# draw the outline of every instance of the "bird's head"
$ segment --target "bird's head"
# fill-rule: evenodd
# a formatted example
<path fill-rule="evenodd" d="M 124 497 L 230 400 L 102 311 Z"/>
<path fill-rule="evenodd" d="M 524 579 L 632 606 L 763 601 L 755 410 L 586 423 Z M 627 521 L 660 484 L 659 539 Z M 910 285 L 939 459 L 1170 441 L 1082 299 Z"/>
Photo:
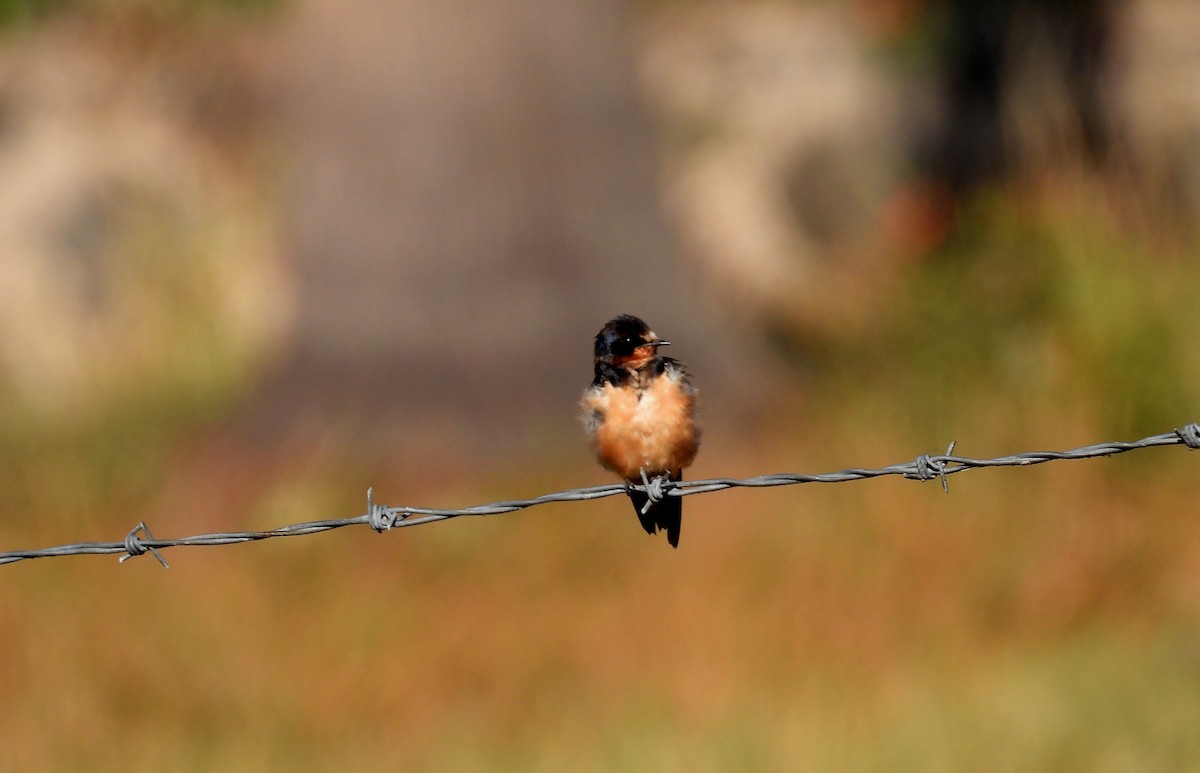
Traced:
<path fill-rule="evenodd" d="M 639 369 L 655 359 L 658 346 L 668 345 L 669 342 L 661 339 L 638 317 L 625 314 L 608 321 L 596 336 L 594 351 L 596 363 L 621 368 Z"/>

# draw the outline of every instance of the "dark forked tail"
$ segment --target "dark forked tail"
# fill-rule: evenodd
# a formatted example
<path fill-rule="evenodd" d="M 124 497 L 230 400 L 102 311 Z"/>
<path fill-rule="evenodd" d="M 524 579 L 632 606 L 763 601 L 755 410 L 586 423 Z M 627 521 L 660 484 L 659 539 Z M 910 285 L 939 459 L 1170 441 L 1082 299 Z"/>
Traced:
<path fill-rule="evenodd" d="M 659 529 L 666 530 L 669 544 L 677 549 L 681 526 L 682 497 L 666 496 L 659 502 L 651 506 L 644 515 L 642 510 L 649 497 L 643 492 L 632 489 L 628 492 L 642 527 L 648 534 L 655 535 Z M 682 481 L 682 470 L 671 473 L 671 481 Z"/>

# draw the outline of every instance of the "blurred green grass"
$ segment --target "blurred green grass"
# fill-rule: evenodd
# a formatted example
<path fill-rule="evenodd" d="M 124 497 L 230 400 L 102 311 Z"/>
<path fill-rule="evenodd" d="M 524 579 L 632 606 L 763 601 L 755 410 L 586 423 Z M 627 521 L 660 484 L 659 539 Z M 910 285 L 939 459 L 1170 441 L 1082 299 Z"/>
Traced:
<path fill-rule="evenodd" d="M 151 14 L 176 20 L 190 15 L 194 16 L 207 12 L 232 12 L 249 15 L 273 12 L 283 5 L 282 0 L 0 0 L 0 31 L 31 25 L 55 13 L 69 12 L 94 14 L 109 18 L 123 14 L 136 13 Z"/>
<path fill-rule="evenodd" d="M 236 321 L 221 283 L 248 281 L 249 269 L 228 270 L 230 262 L 263 249 L 263 202 L 250 196 L 217 209 L 175 207 L 149 197 L 129 196 L 114 229 L 108 307 L 119 310 L 89 321 L 97 330 L 90 340 L 106 341 L 107 351 L 83 351 L 66 384 L 53 385 L 57 395 L 44 400 L 41 392 L 0 380 L 0 493 L 0 503 L 7 511 L 37 514 L 70 513 L 75 522 L 103 521 L 111 512 L 141 504 L 161 485 L 170 450 L 201 428 L 230 413 L 247 394 L 267 353 L 260 330 L 229 330 Z M 47 517 L 32 517 L 7 524 L 14 534 L 31 534 Z"/>
<path fill-rule="evenodd" d="M 1200 331 L 1200 310 L 1189 299 L 1197 278 L 1197 247 L 1191 243 L 1166 241 L 1124 223 L 1120 213 L 1082 185 L 1064 200 L 1020 201 L 1018 194 L 981 196 L 963 216 L 960 232 L 936 254 L 909 273 L 897 297 L 883 309 L 868 338 L 829 354 L 825 396 L 848 390 L 858 399 L 904 406 L 905 431 L 1000 439 L 1010 446 L 1049 442 L 1065 428 L 1128 439 L 1178 424 L 1195 412 L 1195 382 L 1200 373 L 1200 354 L 1194 344 Z M 870 391 L 855 387 L 873 378 Z"/>

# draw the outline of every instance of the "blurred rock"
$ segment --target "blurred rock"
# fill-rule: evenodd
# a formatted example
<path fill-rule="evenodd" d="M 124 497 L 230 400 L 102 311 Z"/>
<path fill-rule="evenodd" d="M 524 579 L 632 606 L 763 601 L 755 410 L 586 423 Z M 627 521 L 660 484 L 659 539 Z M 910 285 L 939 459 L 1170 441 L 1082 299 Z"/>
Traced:
<path fill-rule="evenodd" d="M 288 316 L 291 295 L 276 254 L 263 190 L 203 128 L 221 123 L 215 111 L 237 96 L 238 51 L 225 35 L 194 30 L 185 35 L 133 18 L 92 25 L 86 17 L 58 16 L 0 46 L 0 299 L 0 386 L 12 415 L 37 416 L 56 425 L 94 418 L 118 402 L 141 399 L 174 389 L 201 399 L 226 390 L 277 341 Z"/>
<path fill-rule="evenodd" d="M 779 3 L 678 4 L 650 18 L 642 33 L 642 78 L 669 139 L 665 178 L 669 205 L 688 248 L 688 257 L 697 263 L 708 286 L 722 288 L 719 297 L 728 314 L 744 316 L 792 341 L 820 346 L 844 336 L 861 334 L 873 322 L 872 306 L 889 285 L 896 251 L 882 248 L 876 223 L 903 165 L 901 137 L 923 109 L 917 93 L 874 62 L 849 9 L 837 5 Z"/>

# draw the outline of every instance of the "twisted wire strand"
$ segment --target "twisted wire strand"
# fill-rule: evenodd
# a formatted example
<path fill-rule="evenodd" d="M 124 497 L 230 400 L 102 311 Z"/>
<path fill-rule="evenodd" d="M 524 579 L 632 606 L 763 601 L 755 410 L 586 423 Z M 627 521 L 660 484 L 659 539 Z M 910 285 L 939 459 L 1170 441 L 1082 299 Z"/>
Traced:
<path fill-rule="evenodd" d="M 744 479 L 722 478 L 686 481 L 651 479 L 638 483 L 598 485 L 551 493 L 531 498 L 500 501 L 457 509 L 390 506 L 373 502 L 373 492 L 368 488 L 367 513 L 354 517 L 296 523 L 265 531 L 218 532 L 173 539 L 155 538 L 142 521 L 119 542 L 83 542 L 39 549 L 0 552 L 0 565 L 31 559 L 76 555 L 119 554 L 122 561 L 149 552 L 165 567 L 170 568 L 158 551 L 173 547 L 227 545 L 283 537 L 305 536 L 353 525 L 368 525 L 380 532 L 467 516 L 499 515 L 554 502 L 588 501 L 626 493 L 632 489 L 658 497 L 694 495 L 738 487 L 768 487 L 814 483 L 840 483 L 889 476 L 921 481 L 940 480 L 947 493 L 946 477 L 973 469 L 997 467 L 1025 467 L 1053 461 L 1091 459 L 1152 447 L 1182 445 L 1193 450 L 1200 448 L 1200 424 L 1193 423 L 1169 432 L 1129 442 L 1098 443 L 1066 451 L 1036 451 L 983 459 L 952 455 L 953 442 L 942 455 L 920 455 L 915 460 L 877 468 L 854 468 L 818 474 L 784 473 L 763 475 Z"/>

